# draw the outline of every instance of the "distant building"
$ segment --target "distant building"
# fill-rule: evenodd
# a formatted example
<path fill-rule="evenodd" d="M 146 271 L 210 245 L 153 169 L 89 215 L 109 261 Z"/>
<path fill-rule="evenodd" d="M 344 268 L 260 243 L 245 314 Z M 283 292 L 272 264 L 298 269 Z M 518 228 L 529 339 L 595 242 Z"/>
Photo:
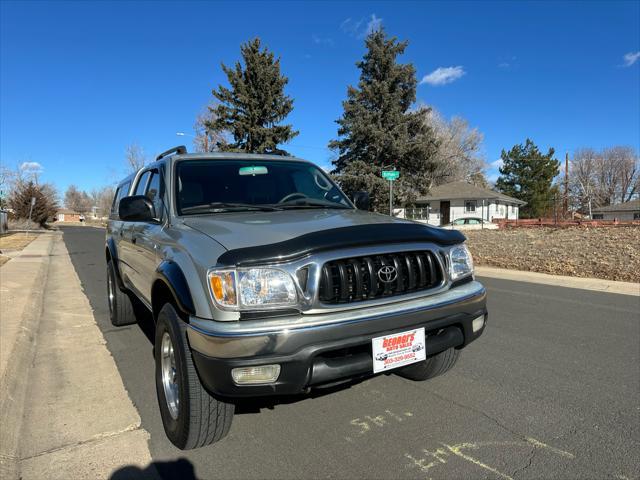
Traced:
<path fill-rule="evenodd" d="M 82 214 L 69 209 L 60 209 L 56 214 L 56 220 L 59 222 L 80 222 L 80 218 Z"/>
<path fill-rule="evenodd" d="M 519 218 L 519 209 L 525 202 L 492 190 L 475 186 L 464 181 L 457 181 L 432 188 L 428 195 L 417 199 L 414 206 L 405 208 L 400 215 L 408 219 L 420 221 L 434 225 L 445 225 L 461 218 L 481 218 L 486 222 L 490 222 L 495 219 L 511 219 L 515 220 Z"/>
<path fill-rule="evenodd" d="M 623 221 L 634 220 L 640 220 L 640 199 L 636 199 L 631 201 L 609 206 L 592 209 L 592 218 L 595 220 L 613 220 L 615 219 Z"/>

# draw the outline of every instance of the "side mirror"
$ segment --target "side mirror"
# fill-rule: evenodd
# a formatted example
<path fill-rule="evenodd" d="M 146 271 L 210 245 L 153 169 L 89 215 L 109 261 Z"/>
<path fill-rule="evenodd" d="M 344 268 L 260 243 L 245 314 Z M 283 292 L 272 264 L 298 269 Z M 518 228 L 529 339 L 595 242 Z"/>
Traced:
<path fill-rule="evenodd" d="M 359 191 L 354 193 L 353 201 L 357 209 L 364 210 L 368 211 L 370 206 L 370 200 L 368 192 L 364 191 Z"/>
<path fill-rule="evenodd" d="M 119 219 L 125 221 L 132 221 L 147 222 L 155 220 L 155 209 L 153 204 L 145 195 L 136 195 L 122 198 L 119 203 Z"/>

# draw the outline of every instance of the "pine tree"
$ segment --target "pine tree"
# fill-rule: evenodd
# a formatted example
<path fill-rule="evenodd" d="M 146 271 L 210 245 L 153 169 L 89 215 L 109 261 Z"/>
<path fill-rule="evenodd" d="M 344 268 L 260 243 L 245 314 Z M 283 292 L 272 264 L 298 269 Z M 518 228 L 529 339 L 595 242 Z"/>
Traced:
<path fill-rule="evenodd" d="M 44 225 L 48 219 L 54 216 L 57 210 L 57 204 L 55 200 L 55 189 L 49 185 L 38 185 L 31 181 L 19 184 L 12 194 L 9 200 L 9 205 L 12 210 L 15 217 L 24 219 L 28 219 L 30 211 L 32 221 L 41 225 Z M 35 198 L 35 204 L 31 207 L 31 198 Z"/>
<path fill-rule="evenodd" d="M 528 138 L 524 145 L 520 144 L 516 145 L 509 151 L 502 150 L 501 157 L 503 164 L 499 169 L 500 175 L 496 182 L 496 188 L 503 193 L 528 203 L 520 209 L 520 213 L 523 218 L 535 218 L 545 216 L 554 210 L 554 198 L 557 193 L 552 181 L 559 174 L 559 161 L 553 158 L 555 149 L 550 148 L 547 154 L 542 154 L 536 145 Z"/>
<path fill-rule="evenodd" d="M 410 202 L 420 194 L 426 194 L 430 186 L 435 168 L 433 158 L 437 145 L 433 129 L 423 120 L 428 110 L 424 107 L 412 110 L 416 97 L 417 82 L 414 65 L 397 63 L 397 57 L 405 52 L 408 42 L 400 42 L 394 37 L 389 39 L 382 28 L 370 33 L 365 40 L 367 51 L 362 60 L 356 63 L 361 72 L 358 87 L 348 86 L 347 98 L 343 103 L 344 113 L 338 121 L 338 139 L 330 141 L 329 148 L 337 152 L 337 157 L 333 162 L 336 178 L 347 193 L 351 194 L 364 185 L 369 185 L 373 205 L 376 210 L 383 211 L 388 203 L 388 183 L 379 178 L 382 166 L 392 165 L 401 171 L 400 179 L 394 183 L 394 196 L 399 204 Z"/>
<path fill-rule="evenodd" d="M 293 99 L 283 93 L 289 79 L 282 75 L 280 69 L 280 59 L 267 49 L 262 49 L 259 37 L 240 46 L 244 66 L 238 61 L 233 69 L 222 64 L 222 68 L 228 79 L 230 88 L 221 85 L 212 92 L 219 104 L 210 108 L 213 118 L 205 123 L 208 130 L 221 134 L 228 133 L 234 139 L 232 143 L 218 142 L 218 149 L 226 151 L 235 151 L 251 153 L 268 153 L 287 154 L 284 150 L 278 149 L 279 144 L 288 142 L 298 134 L 290 125 L 279 125 L 293 109 Z"/>

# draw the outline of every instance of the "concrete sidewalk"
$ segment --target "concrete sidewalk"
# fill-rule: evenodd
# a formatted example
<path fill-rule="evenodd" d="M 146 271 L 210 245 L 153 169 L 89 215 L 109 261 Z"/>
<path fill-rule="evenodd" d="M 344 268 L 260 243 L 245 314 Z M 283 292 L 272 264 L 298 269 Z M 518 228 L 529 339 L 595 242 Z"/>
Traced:
<path fill-rule="evenodd" d="M 17 257 L 0 269 L 1 288 L 2 364 L 2 397 L 0 477 L 30 479 L 71 479 L 108 478 L 116 470 L 126 466 L 146 467 L 151 461 L 147 443 L 148 433 L 140 427 L 140 418 L 126 392 L 114 361 L 106 347 L 60 234 L 56 233 L 38 238 Z M 156 476 L 153 467 L 145 470 L 147 478 Z"/>
<path fill-rule="evenodd" d="M 476 266 L 475 271 L 476 275 L 482 277 L 482 276 L 502 279 L 571 288 L 575 288 L 587 290 L 636 296 L 640 296 L 640 284 L 636 283 L 614 281 L 592 278 L 571 277 L 524 271 L 512 270 L 492 267 L 480 266 Z"/>

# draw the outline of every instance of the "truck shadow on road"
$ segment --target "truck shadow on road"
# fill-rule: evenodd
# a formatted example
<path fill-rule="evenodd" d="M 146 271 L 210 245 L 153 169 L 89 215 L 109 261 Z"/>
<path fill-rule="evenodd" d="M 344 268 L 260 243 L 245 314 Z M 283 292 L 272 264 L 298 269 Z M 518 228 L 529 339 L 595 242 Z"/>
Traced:
<path fill-rule="evenodd" d="M 197 480 L 195 469 L 192 463 L 185 458 L 180 458 L 174 461 L 160 462 L 153 462 L 143 469 L 137 466 L 129 465 L 120 468 L 112 473 L 108 480 L 121 480 L 156 479 L 161 478 L 166 479 Z"/>

